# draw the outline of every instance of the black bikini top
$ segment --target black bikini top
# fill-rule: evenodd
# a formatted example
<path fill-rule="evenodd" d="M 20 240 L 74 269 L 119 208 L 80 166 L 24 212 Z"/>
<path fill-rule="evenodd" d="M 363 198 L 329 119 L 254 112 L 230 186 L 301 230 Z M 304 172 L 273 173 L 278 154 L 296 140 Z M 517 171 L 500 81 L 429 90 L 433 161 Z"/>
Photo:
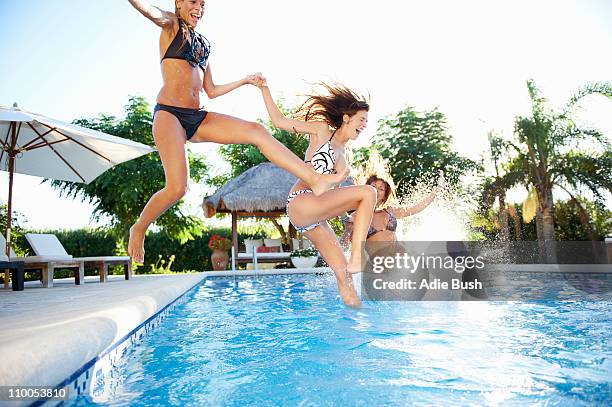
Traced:
<path fill-rule="evenodd" d="M 185 60 L 193 67 L 199 66 L 203 70 L 205 70 L 211 47 L 209 42 L 204 36 L 188 26 L 181 18 L 178 18 L 179 28 L 173 40 L 162 58 L 162 61 L 167 58 L 174 59 L 180 59 Z"/>

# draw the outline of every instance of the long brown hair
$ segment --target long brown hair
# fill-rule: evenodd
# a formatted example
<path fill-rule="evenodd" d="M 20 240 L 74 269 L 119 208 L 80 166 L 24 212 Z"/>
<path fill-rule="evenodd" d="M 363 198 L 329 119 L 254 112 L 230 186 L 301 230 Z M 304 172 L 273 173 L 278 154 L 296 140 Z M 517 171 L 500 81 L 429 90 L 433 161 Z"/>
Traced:
<path fill-rule="evenodd" d="M 325 90 L 327 94 L 319 94 L 309 95 L 306 101 L 299 107 L 294 115 L 296 119 L 305 121 L 316 120 L 320 120 L 326 122 L 332 129 L 337 129 L 342 126 L 344 113 L 351 116 L 362 110 L 369 111 L 369 105 L 362 96 L 357 94 L 345 86 L 337 83 L 331 85 L 322 82 L 318 84 Z"/>

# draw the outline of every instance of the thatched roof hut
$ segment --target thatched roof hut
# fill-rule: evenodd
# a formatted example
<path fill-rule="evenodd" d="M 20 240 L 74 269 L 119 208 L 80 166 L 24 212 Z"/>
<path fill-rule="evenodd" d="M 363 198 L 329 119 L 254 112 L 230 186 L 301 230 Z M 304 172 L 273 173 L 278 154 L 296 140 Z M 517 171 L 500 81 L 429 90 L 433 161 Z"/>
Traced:
<path fill-rule="evenodd" d="M 264 217 L 271 218 L 283 237 L 286 236 L 282 226 L 274 219 L 285 214 L 287 195 L 297 178 L 286 171 L 269 162 L 265 162 L 249 169 L 235 178 L 230 180 L 212 195 L 204 198 L 202 207 L 206 216 L 210 218 L 219 213 L 231 213 L 232 219 L 232 239 L 235 252 L 238 253 L 237 221 L 239 217 Z M 288 235 L 293 236 L 295 232 L 291 226 Z"/>
<path fill-rule="evenodd" d="M 286 171 L 269 162 L 265 162 L 249 169 L 235 178 L 230 180 L 211 196 L 205 197 L 202 206 L 206 216 L 211 217 L 218 213 L 230 213 L 235 212 L 242 216 L 255 216 L 260 213 L 263 217 L 267 212 L 271 216 L 277 216 L 285 211 L 287 195 L 297 178 Z"/>
<path fill-rule="evenodd" d="M 283 169 L 269 162 L 265 162 L 251 168 L 229 181 L 212 195 L 204 198 L 202 207 L 206 217 L 212 217 L 219 213 L 230 213 L 232 217 L 232 239 L 235 252 L 238 253 L 237 221 L 239 217 L 261 217 L 270 218 L 284 238 L 288 236 L 276 219 L 285 214 L 286 206 L 286 200 L 290 190 L 297 180 L 295 176 Z M 288 237 L 295 237 L 295 230 L 290 223 Z M 343 186 L 352 185 L 352 179 L 349 178 L 342 183 Z"/>

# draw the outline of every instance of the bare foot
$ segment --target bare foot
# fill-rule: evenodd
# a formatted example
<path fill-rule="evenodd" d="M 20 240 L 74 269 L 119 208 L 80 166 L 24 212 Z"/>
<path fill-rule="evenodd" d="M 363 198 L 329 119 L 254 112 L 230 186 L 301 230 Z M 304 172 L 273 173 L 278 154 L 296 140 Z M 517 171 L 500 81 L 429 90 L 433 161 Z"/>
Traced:
<path fill-rule="evenodd" d="M 143 263 L 145 250 L 144 249 L 144 243 L 146 228 L 144 231 L 136 225 L 138 224 L 134 224 L 130 229 L 130 233 L 128 245 L 128 253 L 130 257 L 132 257 L 133 262 L 138 263 Z"/>
<path fill-rule="evenodd" d="M 319 174 L 315 182 L 311 186 L 313 193 L 317 196 L 322 194 L 328 191 L 338 184 L 345 180 L 349 173 L 348 167 L 343 172 L 336 174 Z"/>
<path fill-rule="evenodd" d="M 362 304 L 360 299 L 355 289 L 353 284 L 351 275 L 347 275 L 343 277 L 337 277 L 338 290 L 343 301 L 346 306 L 354 308 L 360 308 Z"/>
<path fill-rule="evenodd" d="M 362 272 L 362 266 L 361 255 L 355 254 L 354 256 L 352 251 L 351 256 L 351 257 L 348 263 L 347 268 L 347 272 L 351 274 L 354 274 Z"/>

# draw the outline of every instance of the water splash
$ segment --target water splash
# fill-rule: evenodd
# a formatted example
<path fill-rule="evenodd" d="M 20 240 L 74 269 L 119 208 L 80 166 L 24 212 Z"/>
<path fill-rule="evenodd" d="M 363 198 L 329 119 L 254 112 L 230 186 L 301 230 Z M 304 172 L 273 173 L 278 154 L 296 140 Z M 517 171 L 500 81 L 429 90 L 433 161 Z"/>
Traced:
<path fill-rule="evenodd" d="M 425 209 L 419 213 L 402 219 L 398 219 L 397 240 L 402 241 L 461 241 L 470 240 L 471 231 L 470 220 L 470 214 L 475 206 L 475 201 L 469 194 L 460 192 L 457 188 L 447 185 L 442 193 Z M 423 182 L 418 182 L 408 195 L 401 200 L 401 206 L 412 206 L 418 204 L 431 193 L 431 188 Z"/>

